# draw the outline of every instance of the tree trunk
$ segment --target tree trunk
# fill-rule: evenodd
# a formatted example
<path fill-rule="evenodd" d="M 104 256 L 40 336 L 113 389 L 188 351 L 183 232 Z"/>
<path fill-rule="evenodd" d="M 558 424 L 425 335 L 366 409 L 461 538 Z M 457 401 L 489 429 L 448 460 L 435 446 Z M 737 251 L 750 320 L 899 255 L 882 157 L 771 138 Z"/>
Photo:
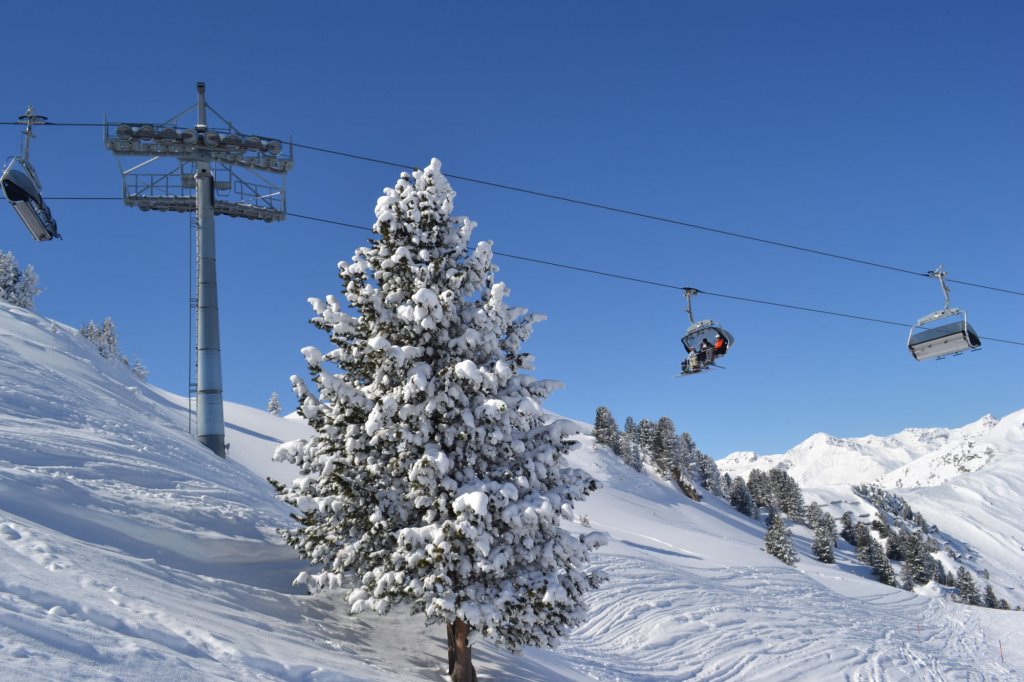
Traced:
<path fill-rule="evenodd" d="M 477 682 L 477 677 L 472 661 L 471 647 L 468 642 L 469 628 L 468 624 L 460 619 L 456 619 L 454 624 L 447 624 L 449 673 L 453 682 Z"/>

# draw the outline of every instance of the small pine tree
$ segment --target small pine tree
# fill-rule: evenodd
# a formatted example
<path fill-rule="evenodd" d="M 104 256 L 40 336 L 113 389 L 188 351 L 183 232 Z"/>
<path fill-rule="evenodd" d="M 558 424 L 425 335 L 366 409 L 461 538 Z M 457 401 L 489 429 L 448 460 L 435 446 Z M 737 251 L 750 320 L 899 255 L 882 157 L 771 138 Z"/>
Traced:
<path fill-rule="evenodd" d="M 978 591 L 977 586 L 971 574 L 964 566 L 958 568 L 956 579 L 956 585 L 959 595 L 959 600 L 964 603 L 977 606 L 982 604 L 982 596 Z"/>
<path fill-rule="evenodd" d="M 786 527 L 780 514 L 775 509 L 770 509 L 767 524 L 767 531 L 764 538 L 764 547 L 766 551 L 788 565 L 793 565 L 798 561 L 798 557 L 793 548 L 791 533 Z"/>
<path fill-rule="evenodd" d="M 269 414 L 276 416 L 280 416 L 281 406 L 277 391 L 273 391 L 267 403 L 267 410 Z"/>
<path fill-rule="evenodd" d="M 756 506 L 746 483 L 742 477 L 737 477 L 733 479 L 729 494 L 729 500 L 732 507 L 742 514 L 750 517 L 754 517 L 756 510 Z"/>
<path fill-rule="evenodd" d="M 748 476 L 747 484 L 753 499 L 758 508 L 770 508 L 778 506 L 773 496 L 771 485 L 768 475 L 764 472 L 758 469 L 753 469 Z"/>
<path fill-rule="evenodd" d="M 999 608 L 999 601 L 990 583 L 987 583 L 982 598 L 982 604 L 989 608 Z"/>
<path fill-rule="evenodd" d="M 22 270 L 11 252 L 0 252 L 0 299 L 18 307 L 30 310 L 34 308 L 34 301 L 39 292 L 38 278 L 31 264 Z"/>
<path fill-rule="evenodd" d="M 849 511 L 843 513 L 840 521 L 841 525 L 840 536 L 845 540 L 852 545 L 856 545 L 854 533 L 854 526 L 855 522 L 853 513 Z"/>
<path fill-rule="evenodd" d="M 119 347 L 119 341 L 116 328 L 111 318 L 107 317 L 100 326 L 91 320 L 80 328 L 81 335 L 95 345 L 101 357 L 114 361 L 122 359 Z"/>
<path fill-rule="evenodd" d="M 833 517 L 816 505 L 811 505 L 808 510 L 808 519 L 814 534 L 811 549 L 816 559 L 824 563 L 835 563 L 834 548 L 836 537 L 835 523 Z"/>
<path fill-rule="evenodd" d="M 614 418 L 610 410 L 605 406 L 599 406 L 596 411 L 593 429 L 593 433 L 596 443 L 612 448 L 616 446 L 618 439 L 618 428 Z"/>
<path fill-rule="evenodd" d="M 130 369 L 132 374 L 141 381 L 145 382 L 148 378 L 149 372 L 148 368 L 142 363 L 140 359 L 136 357 Z"/>
<path fill-rule="evenodd" d="M 897 579 L 893 568 L 881 544 L 874 537 L 870 537 L 870 542 L 868 556 L 868 562 L 871 566 L 874 574 L 878 576 L 880 582 L 894 587 L 897 586 Z"/>

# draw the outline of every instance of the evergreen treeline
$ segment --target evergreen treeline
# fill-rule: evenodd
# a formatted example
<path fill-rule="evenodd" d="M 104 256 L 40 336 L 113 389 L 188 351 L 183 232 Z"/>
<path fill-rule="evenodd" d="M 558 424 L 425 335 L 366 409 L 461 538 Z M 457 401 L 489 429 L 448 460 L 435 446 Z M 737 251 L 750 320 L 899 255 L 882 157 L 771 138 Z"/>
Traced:
<path fill-rule="evenodd" d="M 664 415 L 656 423 L 642 418 L 638 423 L 631 417 L 626 418 L 623 431 L 619 430 L 616 421 L 607 407 L 601 406 L 596 410 L 593 433 L 596 442 L 608 447 L 627 464 L 638 471 L 649 465 L 664 479 L 677 483 L 685 495 L 696 501 L 702 500 L 698 487 L 720 497 L 724 496 L 721 476 L 715 461 L 699 449 L 689 433 L 678 433 L 672 420 Z"/>

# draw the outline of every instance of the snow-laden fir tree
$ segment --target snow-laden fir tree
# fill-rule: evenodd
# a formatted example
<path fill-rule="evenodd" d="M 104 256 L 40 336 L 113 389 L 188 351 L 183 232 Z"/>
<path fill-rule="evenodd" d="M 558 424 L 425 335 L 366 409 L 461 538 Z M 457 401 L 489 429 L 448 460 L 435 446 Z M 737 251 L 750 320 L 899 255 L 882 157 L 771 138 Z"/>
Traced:
<path fill-rule="evenodd" d="M 768 553 L 789 565 L 793 565 L 798 561 L 798 557 L 792 546 L 792 538 L 791 533 L 785 526 L 782 516 L 777 510 L 770 508 L 767 523 L 767 529 L 764 539 L 764 548 Z"/>
<path fill-rule="evenodd" d="M 824 563 L 835 563 L 834 550 L 837 535 L 834 518 L 820 507 L 812 504 L 807 508 L 807 519 L 814 534 L 811 546 L 811 551 L 818 560 Z"/>
<path fill-rule="evenodd" d="M 38 278 L 31 264 L 21 270 L 12 252 L 0 252 L 0 298 L 15 306 L 30 310 L 34 307 L 34 299 L 39 294 Z"/>
<path fill-rule="evenodd" d="M 120 352 L 118 335 L 114 324 L 111 318 L 107 317 L 100 326 L 91 320 L 79 329 L 81 335 L 95 345 L 101 356 L 107 359 L 116 360 L 122 357 Z"/>
<path fill-rule="evenodd" d="M 311 323 L 330 334 L 333 350 L 303 349 L 314 385 L 292 378 L 302 413 L 316 432 L 312 438 L 282 445 L 274 457 L 296 463 L 301 475 L 288 486 L 279 485 L 280 497 L 298 508 L 299 527 L 284 531 L 285 540 L 318 569 L 297 579 L 313 589 L 348 587 L 351 610 L 384 613 L 398 604 L 408 604 L 431 624 L 447 624 L 450 672 L 456 681 L 474 679 L 468 636 L 476 632 L 513 651 L 526 646 L 549 647 L 581 621 L 583 596 L 601 580 L 588 566 L 590 553 L 602 540 L 601 533 L 573 534 L 559 525 L 597 485 L 585 472 L 564 465 L 577 429 L 567 420 L 548 421 L 540 404 L 558 384 L 531 378 L 532 358 L 519 349 L 540 317 L 505 302 L 509 289 L 496 281 L 490 242 L 469 246 L 474 222 L 452 216 L 454 194 L 435 159 L 425 170 L 403 175 L 377 202 L 373 238 L 338 268 L 347 305 L 333 296 L 310 300 L 316 314 Z"/>
<path fill-rule="evenodd" d="M 736 477 L 732 482 L 729 492 L 729 501 L 732 507 L 742 514 L 747 516 L 754 517 L 756 513 L 757 509 L 746 483 L 742 477 Z"/>
<path fill-rule="evenodd" d="M 268 401 L 267 408 L 268 413 L 275 416 L 280 416 L 281 406 L 277 391 L 273 391 Z"/>
<path fill-rule="evenodd" d="M 983 604 L 983 596 L 979 591 L 973 577 L 968 569 L 962 566 L 958 568 L 956 576 L 956 587 L 958 591 L 958 600 L 964 603 L 977 606 Z"/>
<path fill-rule="evenodd" d="M 617 425 L 611 411 L 605 406 L 599 406 L 596 410 L 593 428 L 593 434 L 595 441 L 599 444 L 604 445 L 612 449 L 617 447 L 619 433 Z"/>

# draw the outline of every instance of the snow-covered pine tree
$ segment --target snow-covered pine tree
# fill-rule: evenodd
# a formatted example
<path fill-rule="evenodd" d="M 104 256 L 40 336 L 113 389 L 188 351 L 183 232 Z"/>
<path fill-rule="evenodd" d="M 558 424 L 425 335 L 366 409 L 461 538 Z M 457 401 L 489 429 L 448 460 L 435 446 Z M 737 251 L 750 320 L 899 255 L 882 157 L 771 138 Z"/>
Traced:
<path fill-rule="evenodd" d="M 956 578 L 956 585 L 959 595 L 959 600 L 964 603 L 977 606 L 982 604 L 982 596 L 979 592 L 976 584 L 969 570 L 962 566 L 958 568 Z"/>
<path fill-rule="evenodd" d="M 793 565 L 798 561 L 798 557 L 792 546 L 792 539 L 790 531 L 786 528 L 780 513 L 774 509 L 770 508 L 767 523 L 767 529 L 764 539 L 764 547 L 766 551 L 788 565 Z"/>
<path fill-rule="evenodd" d="M 769 476 L 764 471 L 757 469 L 753 469 L 748 476 L 747 485 L 755 503 L 758 508 L 770 508 L 779 506 L 773 497 L 773 493 Z"/>
<path fill-rule="evenodd" d="M 618 428 L 614 418 L 610 410 L 605 406 L 599 406 L 596 410 L 595 418 L 593 428 L 593 435 L 597 443 L 613 449 L 616 447 L 618 439 Z"/>
<path fill-rule="evenodd" d="M 30 310 L 34 307 L 34 300 L 40 291 L 38 284 L 38 277 L 30 264 L 21 270 L 12 252 L 0 252 L 0 298 L 15 306 Z"/>
<path fill-rule="evenodd" d="M 814 534 L 811 546 L 811 551 L 818 560 L 824 563 L 835 563 L 834 550 L 836 539 L 836 532 L 834 519 L 829 513 L 823 510 L 818 506 L 813 504 L 808 507 L 807 514 L 807 519 Z"/>
<path fill-rule="evenodd" d="M 531 378 L 532 358 L 519 349 L 541 317 L 507 305 L 508 287 L 496 282 L 490 242 L 468 246 L 475 223 L 452 215 L 454 194 L 435 159 L 426 169 L 403 175 L 377 202 L 373 238 L 338 267 L 347 306 L 333 296 L 310 300 L 316 314 L 311 323 L 328 333 L 335 348 L 325 354 L 312 347 L 303 349 L 315 387 L 293 378 L 302 413 L 316 432 L 311 438 L 282 445 L 274 456 L 297 464 L 301 475 L 289 485 L 277 484 L 281 498 L 297 507 L 299 527 L 282 531 L 286 541 L 319 569 L 296 579 L 315 590 L 348 586 L 351 611 L 372 610 L 382 614 L 402 602 L 425 615 L 426 624 L 447 624 L 450 674 L 458 682 L 474 679 L 469 636 L 473 631 L 513 651 L 526 646 L 549 647 L 581 621 L 583 596 L 601 581 L 588 567 L 590 552 L 602 541 L 602 533 L 573 534 L 559 525 L 598 484 L 584 472 L 564 465 L 577 429 L 565 419 L 548 422 L 540 404 L 558 384 Z"/>
<path fill-rule="evenodd" d="M 895 572 L 880 542 L 871 536 L 869 541 L 868 562 L 872 569 L 874 574 L 878 576 L 880 582 L 894 587 L 898 585 Z"/>
<path fill-rule="evenodd" d="M 678 480 L 680 473 L 680 458 L 679 441 L 676 434 L 675 425 L 669 417 L 663 415 L 654 426 L 650 457 L 656 469 L 662 477 L 668 480 Z"/>
<path fill-rule="evenodd" d="M 742 477 L 736 477 L 732 482 L 729 492 L 729 501 L 732 507 L 742 514 L 750 517 L 754 517 L 757 509 L 746 483 Z"/>
<path fill-rule="evenodd" d="M 643 467 L 643 462 L 640 453 L 639 447 L 629 432 L 624 432 L 619 434 L 615 452 L 629 466 L 638 471 L 642 471 Z"/>
<path fill-rule="evenodd" d="M 634 432 L 640 455 L 643 460 L 647 461 L 651 461 L 655 435 L 655 425 L 650 421 L 642 417 L 636 425 Z"/>
<path fill-rule="evenodd" d="M 782 466 L 777 466 L 770 470 L 768 475 L 773 495 L 781 510 L 793 519 L 802 520 L 805 512 L 804 500 L 799 485 Z"/>
<path fill-rule="evenodd" d="M 840 522 L 841 524 L 840 536 L 845 540 L 852 545 L 856 545 L 854 534 L 854 524 L 855 522 L 853 512 L 847 511 L 842 514 Z"/>
<path fill-rule="evenodd" d="M 119 341 L 116 328 L 111 318 L 107 317 L 100 326 L 91 320 L 79 329 L 82 336 L 94 344 L 102 357 L 111 360 L 117 360 L 122 358 L 119 346 Z"/>
<path fill-rule="evenodd" d="M 275 416 L 280 416 L 281 406 L 277 391 L 273 391 L 268 401 L 267 408 L 268 413 Z"/>

